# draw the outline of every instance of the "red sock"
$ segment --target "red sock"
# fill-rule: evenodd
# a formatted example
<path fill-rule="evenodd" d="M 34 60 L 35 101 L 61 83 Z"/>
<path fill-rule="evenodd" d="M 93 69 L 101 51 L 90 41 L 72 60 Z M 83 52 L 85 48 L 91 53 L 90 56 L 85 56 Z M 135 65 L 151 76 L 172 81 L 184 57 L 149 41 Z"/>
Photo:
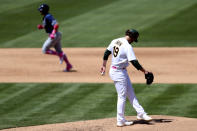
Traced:
<path fill-rule="evenodd" d="M 62 52 L 60 53 L 58 53 L 58 55 L 60 58 L 63 57 L 64 53 Z"/>
<path fill-rule="evenodd" d="M 70 62 L 69 62 L 67 57 L 64 53 L 63 58 L 64 56 L 64 60 L 68 66 L 69 64 L 70 66 Z"/>
<path fill-rule="evenodd" d="M 48 50 L 47 49 L 46 54 L 57 55 L 57 52 L 52 50 Z"/>

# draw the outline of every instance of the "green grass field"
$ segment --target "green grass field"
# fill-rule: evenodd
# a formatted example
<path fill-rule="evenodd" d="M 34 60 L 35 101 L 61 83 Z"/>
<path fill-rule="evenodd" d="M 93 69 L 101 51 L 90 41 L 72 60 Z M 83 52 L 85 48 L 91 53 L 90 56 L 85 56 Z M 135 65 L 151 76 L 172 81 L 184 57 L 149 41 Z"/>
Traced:
<path fill-rule="evenodd" d="M 113 84 L 87 84 L 83 83 L 71 84 L 67 83 L 51 84 L 32 84 L 30 83 L 26 84 L 22 84 L 8 83 L 6 84 L 0 84 L 0 129 L 14 127 L 24 126 L 45 124 L 50 123 L 59 123 L 73 121 L 95 119 L 112 117 L 116 117 L 116 106 L 117 96 L 115 88 Z M 154 84 L 150 86 L 143 84 L 133 84 L 138 99 L 140 103 L 150 115 L 168 115 L 190 117 L 197 118 L 197 98 L 196 100 L 197 85 L 191 84 Z M 126 111 L 126 115 L 136 115 L 136 113 L 132 107 L 127 100 Z"/>
<path fill-rule="evenodd" d="M 63 34 L 62 43 L 63 47 L 106 47 L 112 39 L 123 36 L 126 29 L 134 28 L 140 31 L 140 43 L 135 46 L 170 46 L 197 46 L 197 38 L 196 36 L 197 32 L 196 28 L 197 18 L 196 16 L 197 12 L 197 0 L 175 0 L 171 1 L 157 0 L 86 0 L 82 2 L 79 0 L 60 0 L 56 1 L 50 0 L 43 0 L 42 3 L 48 3 L 51 8 L 51 12 L 60 24 L 60 30 Z M 37 9 L 41 3 L 39 0 L 33 0 L 29 1 L 21 0 L 15 0 L 15 2 L 11 2 L 11 0 L 1 0 L 0 3 L 0 28 L 1 26 L 0 35 L 1 36 L 0 43 L 0 47 L 41 47 L 47 36 L 44 31 L 39 31 L 36 24 L 40 24 L 42 18 Z"/>
<path fill-rule="evenodd" d="M 47 3 L 51 7 L 50 11 L 60 24 L 60 30 L 63 34 L 62 43 L 62 47 L 106 47 L 112 39 L 124 36 L 125 29 L 132 28 L 137 29 L 140 33 L 139 43 L 134 45 L 137 47 L 197 47 L 197 31 L 196 27 L 197 19 L 197 0 L 82 0 L 41 0 L 14 0 L 0 0 L 0 48 L 30 48 L 34 47 L 41 48 L 43 43 L 47 37 L 46 32 L 37 30 L 37 24 L 40 24 L 42 18 L 37 9 L 41 3 Z M 55 123 L 103 118 L 116 117 L 116 92 L 113 84 L 94 84 L 78 83 L 74 84 L 64 83 L 55 84 L 45 83 L 41 84 L 23 83 L 0 83 L 0 129 L 23 126 L 46 124 L 47 123 Z M 133 84 L 139 101 L 150 115 L 167 115 L 197 118 L 197 100 L 196 95 L 197 89 L 197 85 L 193 84 L 155 84 L 148 86 L 141 84 Z M 126 115 L 137 115 L 127 100 L 126 111 Z"/>
<path fill-rule="evenodd" d="M 0 129 L 14 127 L 24 126 L 45 124 L 50 123 L 59 123 L 73 121 L 95 119 L 112 117 L 116 117 L 116 106 L 117 96 L 115 88 L 113 84 L 87 84 L 83 83 L 73 84 L 65 84 L 61 83 L 57 84 L 18 84 L 12 83 L 10 84 L 0 84 Z M 150 115 L 165 115 L 180 116 L 197 118 L 197 98 L 196 100 L 197 85 L 191 84 L 154 84 L 150 86 L 143 84 L 133 84 L 138 99 L 140 103 Z M 127 100 L 126 111 L 126 115 L 136 115 L 136 113 L 132 107 Z"/>

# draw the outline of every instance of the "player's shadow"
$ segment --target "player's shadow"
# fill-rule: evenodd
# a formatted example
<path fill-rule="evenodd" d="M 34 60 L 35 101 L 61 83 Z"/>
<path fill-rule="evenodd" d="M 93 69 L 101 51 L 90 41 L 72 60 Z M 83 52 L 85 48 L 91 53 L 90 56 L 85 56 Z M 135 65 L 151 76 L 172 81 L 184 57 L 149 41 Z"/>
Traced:
<path fill-rule="evenodd" d="M 134 120 L 133 122 L 134 126 L 136 124 L 141 124 L 154 125 L 156 123 L 168 123 L 173 121 L 173 119 L 154 119 L 150 121 L 140 120 Z"/>
<path fill-rule="evenodd" d="M 78 71 L 73 69 L 69 71 L 61 70 L 63 71 L 58 70 L 58 71 L 57 70 L 52 72 L 62 72 L 69 73 L 77 72 Z"/>
<path fill-rule="evenodd" d="M 63 71 L 66 72 L 77 72 L 77 70 L 72 69 L 69 71 Z"/>

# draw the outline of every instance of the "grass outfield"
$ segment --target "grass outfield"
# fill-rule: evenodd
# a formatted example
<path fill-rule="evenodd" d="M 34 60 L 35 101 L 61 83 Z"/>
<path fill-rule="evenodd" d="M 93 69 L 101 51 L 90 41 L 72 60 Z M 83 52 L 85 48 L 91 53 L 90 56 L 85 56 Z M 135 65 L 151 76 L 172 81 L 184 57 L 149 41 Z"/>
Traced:
<path fill-rule="evenodd" d="M 95 119 L 112 117 L 116 117 L 116 100 L 117 98 L 115 89 L 113 84 L 80 84 L 82 83 L 74 84 L 60 84 L 62 83 L 54 84 L 21 84 L 10 83 L 8 84 L 0 84 L 0 129 L 15 127 L 35 125 L 45 124 L 50 123 L 59 123 L 73 121 Z M 150 115 L 165 115 L 180 116 L 197 118 L 197 98 L 196 100 L 197 85 L 193 84 L 154 84 L 150 86 L 147 86 L 143 84 L 134 84 L 135 91 L 140 103 Z M 126 115 L 137 115 L 127 100 L 126 111 Z"/>
<path fill-rule="evenodd" d="M 60 0 L 56 1 L 52 0 L 42 0 L 42 3 L 48 3 L 51 8 L 51 12 L 60 24 L 60 30 L 63 34 L 62 43 L 63 47 L 106 47 L 112 39 L 123 36 L 126 29 L 129 28 L 134 28 L 139 30 L 140 34 L 140 42 L 135 46 L 197 46 L 197 36 L 196 38 L 197 31 L 196 27 L 197 19 L 196 15 L 197 13 L 197 0 L 175 0 L 171 1 L 157 0 L 82 0 Z M 44 31 L 37 31 L 37 24 L 41 23 L 41 16 L 37 9 L 41 2 L 40 0 L 33 0 L 29 1 L 25 0 L 16 0 L 13 2 L 10 0 L 1 0 L 0 3 L 0 28 L 1 26 L 0 35 L 1 36 L 0 43 L 0 48 L 7 47 L 11 48 L 14 47 L 41 47 L 47 36 Z"/>

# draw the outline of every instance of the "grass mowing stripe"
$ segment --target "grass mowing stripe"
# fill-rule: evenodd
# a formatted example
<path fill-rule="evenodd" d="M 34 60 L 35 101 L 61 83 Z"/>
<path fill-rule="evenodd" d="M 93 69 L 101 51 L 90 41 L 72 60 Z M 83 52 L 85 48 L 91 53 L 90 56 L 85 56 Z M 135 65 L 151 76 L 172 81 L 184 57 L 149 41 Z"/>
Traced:
<path fill-rule="evenodd" d="M 8 84 L 2 84 L 0 87 L 0 93 L 1 91 L 0 96 L 0 100 L 5 98 L 5 96 L 6 98 L 8 93 L 5 92 L 9 92 L 8 91 L 10 88 L 11 87 L 15 84 L 9 83 L 10 84 L 6 83 Z"/>
<path fill-rule="evenodd" d="M 24 102 L 23 100 L 19 100 L 19 98 L 16 99 L 17 102 L 14 107 L 8 107 L 10 108 L 14 109 L 8 112 L 6 111 L 8 110 L 3 110 L 1 111 L 5 114 L 1 115 L 0 122 L 0 129 L 5 128 L 12 127 L 16 127 L 17 125 L 18 120 L 19 120 L 24 117 L 26 113 L 30 111 L 30 110 L 35 108 L 41 101 L 42 100 L 37 100 L 36 102 L 36 98 L 40 97 L 43 93 L 46 93 L 47 94 L 49 90 L 47 86 L 43 87 L 43 84 L 25 84 L 23 85 L 24 89 L 30 88 L 29 87 L 29 86 L 33 87 L 29 92 L 36 92 L 35 95 L 29 95 L 29 93 L 27 93 L 21 94 L 21 98 L 22 97 L 25 95 L 31 99 L 28 99 L 28 100 L 25 98 L 27 101 L 28 102 Z M 15 100 L 11 100 L 11 103 L 10 101 L 11 105 L 13 103 L 12 101 L 16 101 Z M 10 105 L 8 104 L 4 104 L 5 106 Z M 20 103 L 21 101 L 22 103 L 22 104 Z M 7 124 L 10 123 L 9 125 Z M 47 85 L 46 83 L 45 85 Z M 18 104 L 19 103 L 21 104 Z"/>
<path fill-rule="evenodd" d="M 11 101 L 14 99 L 16 99 L 14 98 L 20 96 L 24 93 L 27 92 L 33 88 L 34 86 L 33 85 L 29 85 L 28 88 L 24 88 L 19 85 L 17 86 L 19 87 L 15 86 L 13 85 L 15 84 L 7 84 L 10 86 L 5 86 L 7 90 L 5 91 L 9 91 L 6 93 L 7 92 L 2 92 L 0 93 L 4 93 L 6 97 L 5 97 L 1 99 L 0 100 L 0 105 L 6 103 L 4 102 L 10 103 L 6 101 L 12 100 Z M 9 93 L 10 93 L 10 92 L 14 94 L 11 95 L 9 94 L 9 96 L 6 95 Z M 14 89 L 14 93 L 13 92 Z"/>
<path fill-rule="evenodd" d="M 44 101 L 31 110 L 30 110 L 24 115 L 23 116 L 21 119 L 18 119 L 19 123 L 23 123 L 25 121 L 29 120 L 29 117 L 35 116 L 40 117 L 44 114 L 37 115 L 40 113 L 38 112 L 45 112 L 45 114 L 48 113 L 46 109 L 49 109 L 47 108 L 53 105 L 57 105 L 55 104 L 59 102 L 57 101 L 59 101 L 65 96 L 69 94 L 71 94 L 77 90 L 79 89 L 80 85 L 81 84 L 75 84 L 73 85 L 68 88 L 66 88 L 63 92 L 62 89 L 60 90 L 61 91 L 53 94 L 52 95 L 52 96 L 45 101 Z M 61 88 L 62 88 L 63 87 L 58 87 Z M 53 109 L 52 111 L 54 111 Z"/>
<path fill-rule="evenodd" d="M 31 95 L 32 99 L 31 99 L 27 102 L 22 105 L 24 106 L 21 106 L 13 111 L 11 112 L 13 113 L 8 113 L 5 117 L 5 118 L 11 116 L 12 116 L 12 118 L 16 119 L 16 121 L 19 119 L 21 119 L 21 117 L 25 117 L 25 115 L 29 113 L 29 112 L 33 110 L 37 107 L 39 107 L 41 103 L 40 102 L 40 101 L 44 101 L 45 99 L 50 98 L 49 94 L 54 92 L 55 89 L 55 91 L 58 89 L 53 88 L 54 84 L 33 84 L 34 86 L 35 87 L 31 90 L 39 90 L 35 92 L 38 92 L 32 97 Z M 38 89 L 39 88 L 41 89 Z"/>
<path fill-rule="evenodd" d="M 12 100 L 16 98 L 14 97 L 17 97 L 31 89 L 32 88 L 24 88 L 20 90 L 19 90 L 11 95 L 10 94 L 7 98 L 6 96 L 5 98 L 0 100 L 0 105 L 5 103 L 6 102 L 10 100 L 12 101 Z"/>
<path fill-rule="evenodd" d="M 2 43 L 4 43 L 10 40 L 12 40 L 32 32 L 36 30 L 36 28 L 37 24 L 41 23 L 42 17 L 38 11 L 37 9 L 38 7 L 41 3 L 40 1 L 37 1 L 33 0 L 36 2 L 28 2 L 32 4 L 26 4 L 26 5 L 22 7 L 18 6 L 19 7 L 12 9 L 14 10 L 9 10 L 2 12 L 0 12 L 0 20 L 1 18 L 0 25 L 1 26 L 0 35 L 3 36 L 0 40 L 1 45 L 0 46 L 9 47 L 6 45 Z M 117 0 L 101 0 L 103 1 L 95 0 L 85 0 L 85 2 L 81 2 L 81 0 L 58 0 L 58 2 L 57 2 L 53 0 L 45 0 L 45 1 L 50 7 L 50 11 L 58 21 L 60 24 L 62 20 L 63 20 L 71 18 L 77 16 L 95 9 L 100 7 L 101 6 L 109 4 L 113 2 Z M 23 47 L 28 47 L 30 46 L 26 46 L 31 42 L 28 41 L 31 41 L 35 48 L 35 44 L 34 39 L 40 39 L 36 37 L 35 37 L 32 42 L 29 38 L 29 40 L 24 42 L 25 43 Z M 19 43 L 15 44 L 17 45 L 11 45 L 17 47 L 21 44 Z M 37 48 L 40 44 L 40 42 L 39 42 L 37 46 Z M 23 5 L 23 3 L 21 0 L 21 5 Z"/>
<path fill-rule="evenodd" d="M 95 84 L 91 84 L 87 86 L 91 87 L 89 88 L 93 88 L 96 90 L 93 90 L 89 93 L 82 98 L 84 99 L 80 99 L 73 104 L 66 108 L 62 110 L 62 111 L 55 115 L 50 118 L 50 122 L 55 122 L 54 120 L 60 119 L 64 121 L 69 121 L 84 120 L 82 119 L 81 119 L 84 115 L 87 112 L 98 103 L 103 95 L 104 93 L 105 95 L 104 89 L 106 92 L 108 85 L 109 84 L 101 84 L 97 85 Z M 86 85 L 83 87 L 82 85 L 81 88 L 84 88 Z"/>
<path fill-rule="evenodd" d="M 108 96 L 107 96 L 103 98 L 102 99 L 102 100 L 97 103 L 95 107 L 92 108 L 81 117 L 81 119 L 85 120 L 92 119 L 104 118 L 111 117 L 115 117 L 116 115 L 116 107 L 117 97 L 117 93 L 115 92 L 110 93 Z"/>
<path fill-rule="evenodd" d="M 167 5 L 166 2 L 152 0 L 147 1 L 140 0 L 142 1 L 134 1 L 132 2 L 128 0 L 121 0 L 123 1 L 118 1 L 109 5 L 85 14 L 79 17 L 74 18 L 64 22 L 64 27 L 63 32 L 69 35 L 62 39 L 65 40 L 65 44 L 73 44 L 69 46 L 100 46 L 110 42 L 112 38 L 119 37 L 124 34 L 125 29 L 129 27 L 137 28 L 141 30 L 142 29 L 150 26 L 164 19 L 193 4 L 195 2 L 189 2 L 185 0 L 183 1 L 177 0 L 177 2 L 173 1 L 169 1 Z M 100 12 L 107 12 L 102 15 L 94 15 L 96 14 L 100 14 Z M 84 34 L 83 35 L 77 30 L 83 30 Z M 117 8 L 117 5 L 121 5 L 123 8 Z M 176 8 L 174 7 L 179 6 L 179 3 L 181 8 Z M 90 39 L 91 35 L 94 40 Z M 76 23 L 80 20 L 80 24 Z M 160 8 L 161 4 L 164 7 Z M 92 18 L 88 21 L 86 20 Z M 95 25 L 95 20 L 97 24 Z M 96 45 L 91 45 L 94 43 Z M 93 36 L 97 36 L 96 38 Z M 159 15 L 162 14 L 162 18 L 161 15 Z M 133 21 L 132 22 L 127 21 Z M 150 3 L 155 3 L 153 4 Z"/>
<path fill-rule="evenodd" d="M 54 93 L 55 94 L 58 92 L 62 92 L 62 84 L 34 84 L 33 83 L 34 87 L 32 90 L 37 92 L 37 95 L 33 96 L 29 96 L 33 98 L 24 104 L 25 105 L 21 106 L 10 113 L 6 114 L 2 116 L 1 117 L 0 124 L 0 128 L 15 127 L 23 124 L 23 123 L 19 121 L 25 118 L 28 119 L 29 119 L 28 116 L 29 114 L 33 114 L 33 112 L 35 116 L 37 110 L 39 113 L 39 109 L 43 107 L 43 103 L 46 104 L 45 101 L 51 102 L 50 99 L 54 97 Z M 30 84 L 23 84 L 23 86 L 27 86 Z M 7 123 L 11 123 L 11 125 L 7 125 Z M 68 87 L 71 84 L 67 84 Z M 39 90 L 43 89 L 42 90 L 42 91 Z"/>
<path fill-rule="evenodd" d="M 164 114 L 165 115 L 170 114 L 168 115 L 172 114 L 169 112 L 173 110 L 167 107 L 170 106 L 174 104 L 175 104 L 177 108 L 176 101 L 180 98 L 184 95 L 184 94 L 189 92 L 190 90 L 190 88 L 182 86 L 183 85 L 176 84 L 174 85 L 167 85 L 169 86 L 165 88 L 166 90 L 155 97 L 154 97 L 151 99 L 146 98 L 148 99 L 148 100 L 145 106 L 144 106 L 148 113 L 158 115 Z M 163 87 L 159 87 L 157 88 L 161 88 Z"/>
<path fill-rule="evenodd" d="M 187 107 L 186 113 L 184 112 L 182 113 L 184 113 L 186 117 L 190 117 L 197 118 L 197 109 L 196 111 L 197 107 L 197 101 L 194 101 L 196 102 L 191 105 Z"/>
<path fill-rule="evenodd" d="M 62 20 L 60 24 L 60 29 L 65 37 L 63 35 L 62 42 L 62 46 L 79 47 L 86 47 L 99 46 L 97 47 L 106 46 L 113 38 L 123 36 L 125 29 L 130 27 L 139 29 L 139 31 L 149 27 L 167 18 L 188 7 L 196 3 L 195 1 L 181 0 L 166 1 L 160 0 L 131 0 L 133 1 L 127 0 L 121 0 L 113 2 L 110 2 L 106 6 L 102 5 L 88 12 L 87 11 L 80 15 L 67 19 Z M 35 31 L 22 36 L 10 41 L 4 42 L 6 43 L 1 44 L 1 47 L 39 47 L 46 38 L 43 33 Z M 26 44 L 28 40 L 32 42 L 27 44 Z M 120 4 L 122 8 L 117 8 Z M 93 37 L 95 39 L 89 39 Z"/>
<path fill-rule="evenodd" d="M 141 38 L 142 43 L 141 46 L 144 46 L 144 44 L 148 44 L 146 42 L 157 45 L 157 41 L 158 42 L 161 44 L 166 44 L 166 46 L 170 46 L 178 44 L 180 46 L 187 46 L 189 44 L 193 46 L 196 46 L 197 44 L 197 39 L 196 37 L 197 31 L 193 29 L 196 27 L 197 20 L 195 16 L 197 15 L 195 15 L 197 12 L 197 4 L 194 4 L 189 7 L 181 11 L 169 18 L 162 21 L 161 21 L 153 26 L 151 26 L 148 28 L 142 31 L 142 35 L 145 36 Z M 185 32 L 190 32 L 190 35 L 185 35 Z M 186 45 L 185 44 L 185 43 L 189 43 Z"/>
<path fill-rule="evenodd" d="M 0 10 L 1 8 L 0 13 L 7 11 L 9 11 L 13 10 L 13 11 L 18 9 L 19 8 L 23 8 L 25 6 L 29 5 L 33 3 L 39 2 L 41 0 L 33 0 L 29 1 L 25 0 L 14 0 L 16 1 L 10 0 L 1 0 L 0 3 Z"/>
<path fill-rule="evenodd" d="M 191 117 L 187 115 L 190 114 L 186 112 L 190 110 L 188 110 L 188 107 L 192 106 L 195 101 L 197 102 L 197 99 L 193 99 L 196 97 L 195 90 L 197 90 L 197 86 L 196 88 L 193 84 L 181 84 L 180 86 L 180 83 L 177 87 L 177 85 L 173 85 L 176 86 L 172 88 L 177 88 L 177 90 L 179 90 L 183 92 L 183 94 L 180 94 L 182 95 L 176 98 L 178 99 L 172 100 L 172 102 L 166 106 L 165 105 L 165 109 L 169 112 L 165 113 L 169 115 L 172 114 L 174 114 L 174 116 L 179 116 L 179 114 L 182 114 L 182 116 Z M 179 91 L 174 95 L 172 95 L 176 97 L 179 92 Z M 192 103 L 189 101 L 193 101 Z M 185 110 L 184 112 L 182 111 Z M 180 88 L 181 86 L 181 90 Z"/>
<path fill-rule="evenodd" d="M 33 86 L 33 88 L 29 91 L 31 94 L 25 92 L 21 97 L 16 99 L 19 103 L 20 107 L 12 111 L 8 110 L 9 113 L 6 113 L 7 110 L 4 110 L 5 115 L 1 115 L 0 120 L 0 129 L 13 127 L 35 125 L 54 123 L 61 123 L 71 121 L 94 119 L 109 117 L 116 117 L 116 110 L 117 94 L 115 88 L 113 84 L 81 84 L 83 83 L 75 84 L 69 83 L 63 84 L 59 83 L 57 84 L 10 84 L 14 87 L 8 87 L 11 89 L 6 93 L 10 92 L 6 96 L 12 95 L 15 91 Z M 133 84 L 133 86 L 136 90 L 136 95 L 140 103 L 145 109 L 149 114 L 153 115 L 157 114 L 162 115 L 171 115 L 191 117 L 197 118 L 196 104 L 197 100 L 196 98 L 197 84 L 154 84 L 150 86 L 145 86 L 145 84 Z M 136 111 L 131 112 L 131 107 L 127 99 L 126 111 L 126 115 L 136 115 Z M 59 95 L 66 90 L 72 90 L 75 86 L 76 89 L 59 99 L 58 93 Z M 20 99 L 25 95 L 32 98 L 27 101 L 27 102 Z M 9 108 L 15 108 L 14 106 L 10 106 L 10 100 L 2 105 L 4 106 L 9 106 Z M 0 84 L 0 87 L 4 87 L 8 84 Z M 50 101 L 56 99 L 52 104 Z M 48 105 L 44 102 L 48 102 L 51 104 Z M 44 93 L 44 87 L 47 90 Z M 20 103 L 22 102 L 26 103 L 23 105 Z M 26 101 L 29 98 L 25 97 Z M 47 105 L 42 105 L 44 103 Z M 2 107 L 0 109 L 2 112 Z M 7 91 L 3 91 L 4 93 Z M 1 91 L 0 95 L 2 95 Z M 22 112 L 21 114 L 18 112 Z"/>
<path fill-rule="evenodd" d="M 147 90 L 151 90 L 149 89 L 153 86 L 152 85 L 148 85 L 148 86 L 145 84 L 132 84 L 135 94 L 141 95 L 139 94 L 146 92 Z"/>
<path fill-rule="evenodd" d="M 55 104 L 55 107 L 54 104 L 46 106 L 45 108 L 41 110 L 35 115 L 36 114 L 28 116 L 33 119 L 29 120 L 29 118 L 25 119 L 24 119 L 21 121 L 20 122 L 26 125 L 30 125 L 28 124 L 34 125 L 38 124 L 38 120 L 39 120 L 39 124 L 43 124 L 50 123 L 49 119 L 55 115 L 59 113 L 67 108 L 68 108 L 74 104 L 80 99 L 82 99 L 95 90 L 97 90 L 97 88 L 90 88 L 90 84 L 88 88 L 86 84 L 80 84 L 80 87 L 76 90 L 73 92 L 61 97 Z M 69 114 L 65 114 L 65 118 L 67 115 L 71 115 Z M 60 121 L 57 118 L 56 122 Z"/>
<path fill-rule="evenodd" d="M 24 87 L 22 88 L 21 86 L 21 90 L 20 90 L 12 95 L 8 95 L 10 96 L 6 99 L 7 100 L 2 102 L 5 102 L 0 105 L 2 105 L 2 109 L 1 107 L 0 112 L 1 116 L 7 115 L 13 112 L 19 108 L 20 108 L 25 105 L 25 104 L 29 102 L 35 97 L 38 97 L 36 96 L 40 94 L 38 93 L 45 91 L 46 87 L 44 88 L 38 88 L 37 90 L 33 90 L 35 85 L 34 84 L 30 84 L 28 87 Z M 5 105 L 7 106 L 4 106 Z"/>
<path fill-rule="evenodd" d="M 181 113 L 181 116 L 188 117 L 190 117 L 197 118 L 197 98 L 196 96 L 197 86 L 193 84 L 186 84 L 188 85 L 183 85 L 184 88 L 189 88 L 189 92 L 185 92 L 180 98 L 179 96 L 179 99 L 174 102 L 176 104 L 171 104 L 167 107 L 169 108 L 169 114 L 176 114 L 174 115 L 179 116 Z M 172 108 L 174 110 L 170 110 Z"/>

